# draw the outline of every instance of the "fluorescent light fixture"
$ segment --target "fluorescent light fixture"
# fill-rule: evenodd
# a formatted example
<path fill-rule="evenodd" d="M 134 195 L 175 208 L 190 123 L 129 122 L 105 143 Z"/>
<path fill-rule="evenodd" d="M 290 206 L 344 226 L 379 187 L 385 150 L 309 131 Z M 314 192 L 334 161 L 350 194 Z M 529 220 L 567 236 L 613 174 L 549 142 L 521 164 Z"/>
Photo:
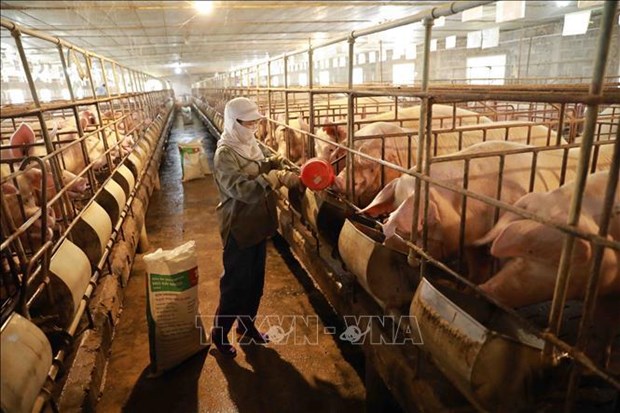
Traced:
<path fill-rule="evenodd" d="M 570 1 L 555 1 L 556 6 L 561 7 L 565 7 L 569 5 L 570 3 Z"/>
<path fill-rule="evenodd" d="M 213 9 L 213 2 L 211 1 L 194 1 L 194 8 L 201 14 L 210 14 Z"/>
<path fill-rule="evenodd" d="M 587 31 L 590 22 L 591 10 L 587 10 L 583 11 L 566 14 L 564 17 L 564 24 L 563 29 L 562 36 L 576 35 L 585 34 Z"/>
<path fill-rule="evenodd" d="M 181 67 L 176 67 L 174 71 L 176 75 L 177 74 L 181 74 L 182 72 L 182 71 Z"/>
<path fill-rule="evenodd" d="M 456 36 L 454 35 L 452 36 L 445 37 L 447 38 L 445 39 L 446 45 L 446 49 L 448 49 L 455 48 L 456 44 Z"/>

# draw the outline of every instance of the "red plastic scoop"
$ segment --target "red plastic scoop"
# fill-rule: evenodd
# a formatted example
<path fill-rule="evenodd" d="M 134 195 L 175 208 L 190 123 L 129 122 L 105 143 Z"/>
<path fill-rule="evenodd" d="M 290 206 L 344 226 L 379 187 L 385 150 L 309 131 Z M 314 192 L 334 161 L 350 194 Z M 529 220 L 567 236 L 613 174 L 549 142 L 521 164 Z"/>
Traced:
<path fill-rule="evenodd" d="M 312 190 L 322 190 L 327 188 L 333 184 L 335 176 L 333 168 L 330 163 L 323 159 L 319 158 L 312 158 L 302 165 L 300 177 L 303 184 L 308 188 Z"/>

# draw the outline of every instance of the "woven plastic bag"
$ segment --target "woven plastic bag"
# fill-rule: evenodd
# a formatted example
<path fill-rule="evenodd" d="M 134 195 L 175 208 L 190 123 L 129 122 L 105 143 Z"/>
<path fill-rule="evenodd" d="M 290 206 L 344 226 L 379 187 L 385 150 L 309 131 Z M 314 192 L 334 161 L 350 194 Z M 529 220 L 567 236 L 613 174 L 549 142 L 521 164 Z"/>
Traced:
<path fill-rule="evenodd" d="M 151 375 L 157 376 L 182 362 L 207 346 L 206 336 L 198 312 L 198 272 L 195 248 L 195 241 L 190 241 L 172 250 L 164 250 L 160 249 L 143 257 L 147 268 L 147 317 L 149 336 L 149 345 L 151 364 Z"/>
<path fill-rule="evenodd" d="M 203 163 L 201 160 L 204 155 L 204 151 L 200 140 L 194 140 L 186 142 L 179 142 L 178 146 L 181 158 L 182 174 L 182 181 L 185 182 L 204 177 L 203 168 Z"/>

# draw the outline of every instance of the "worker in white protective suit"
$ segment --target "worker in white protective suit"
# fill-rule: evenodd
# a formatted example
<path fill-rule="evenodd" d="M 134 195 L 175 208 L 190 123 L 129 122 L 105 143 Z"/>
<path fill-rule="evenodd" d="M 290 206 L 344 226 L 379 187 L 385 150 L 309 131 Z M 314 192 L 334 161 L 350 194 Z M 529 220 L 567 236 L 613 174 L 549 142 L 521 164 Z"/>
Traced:
<path fill-rule="evenodd" d="M 254 135 L 261 117 L 256 104 L 247 98 L 240 97 L 231 100 L 226 104 L 224 114 L 224 130 L 218 142 L 214 158 L 214 176 L 219 192 L 220 202 L 216 208 L 224 247 L 223 256 L 224 272 L 220 280 L 220 299 L 211 335 L 212 342 L 224 356 L 235 357 L 236 351 L 228 337 L 233 324 L 237 320 L 237 332 L 241 337 L 260 344 L 267 343 L 269 338 L 257 330 L 254 323 L 263 291 L 265 273 L 266 241 L 277 231 L 276 195 L 274 191 L 283 185 L 289 188 L 303 188 L 298 174 L 283 170 L 283 158 L 277 155 L 268 158 L 259 145 Z"/>

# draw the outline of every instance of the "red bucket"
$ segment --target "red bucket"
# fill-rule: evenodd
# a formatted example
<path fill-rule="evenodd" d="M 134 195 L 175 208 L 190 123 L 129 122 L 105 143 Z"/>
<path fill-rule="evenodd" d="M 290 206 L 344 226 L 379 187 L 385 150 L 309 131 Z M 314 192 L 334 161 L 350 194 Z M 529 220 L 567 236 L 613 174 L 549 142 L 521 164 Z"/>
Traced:
<path fill-rule="evenodd" d="M 331 164 L 325 160 L 320 158 L 313 158 L 306 161 L 303 166 L 302 164 L 300 177 L 303 184 L 308 188 L 312 190 L 322 190 L 327 188 L 333 184 L 335 177 L 333 168 Z"/>

